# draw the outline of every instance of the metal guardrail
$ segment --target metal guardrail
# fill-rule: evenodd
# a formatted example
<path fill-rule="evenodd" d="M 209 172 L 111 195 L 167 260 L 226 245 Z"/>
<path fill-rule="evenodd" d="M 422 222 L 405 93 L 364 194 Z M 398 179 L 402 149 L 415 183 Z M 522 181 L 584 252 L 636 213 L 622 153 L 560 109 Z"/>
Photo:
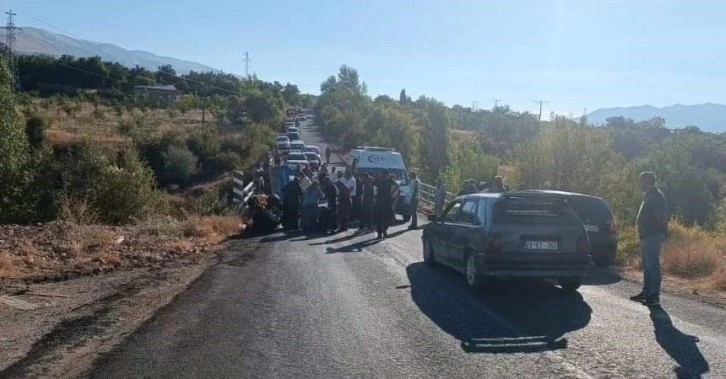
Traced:
<path fill-rule="evenodd" d="M 240 212 L 244 210 L 249 199 L 254 193 L 254 186 L 252 181 L 246 185 L 244 184 L 243 173 L 242 171 L 234 171 L 233 176 L 233 202 L 237 207 Z"/>
<path fill-rule="evenodd" d="M 420 190 L 421 192 L 418 213 L 429 214 L 433 213 L 435 202 L 436 187 L 425 183 L 421 182 Z M 455 199 L 456 195 L 453 193 L 447 191 L 445 204 Z"/>

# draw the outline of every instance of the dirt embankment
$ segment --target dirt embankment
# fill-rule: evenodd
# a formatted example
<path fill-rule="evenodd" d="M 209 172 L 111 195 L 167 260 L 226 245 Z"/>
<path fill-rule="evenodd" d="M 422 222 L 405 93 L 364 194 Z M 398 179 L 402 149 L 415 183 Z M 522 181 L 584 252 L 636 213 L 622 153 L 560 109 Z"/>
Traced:
<path fill-rule="evenodd" d="M 0 377 L 75 377 L 82 374 L 97 356 L 109 350 L 183 290 L 209 266 L 217 260 L 217 253 L 228 244 L 224 241 L 240 232 L 239 218 L 207 217 L 171 224 L 162 222 L 126 227 L 117 227 L 55 223 L 35 226 L 0 225 L 0 316 L 4 322 L 0 324 Z"/>

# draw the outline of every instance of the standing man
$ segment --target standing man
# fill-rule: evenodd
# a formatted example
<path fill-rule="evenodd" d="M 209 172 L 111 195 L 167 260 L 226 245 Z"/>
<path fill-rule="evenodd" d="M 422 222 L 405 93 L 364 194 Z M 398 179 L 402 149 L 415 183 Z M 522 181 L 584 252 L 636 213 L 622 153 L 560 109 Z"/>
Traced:
<path fill-rule="evenodd" d="M 417 172 L 414 171 L 410 174 L 412 190 L 411 203 L 411 221 L 409 229 L 413 230 L 417 229 L 418 215 L 418 211 L 420 196 L 420 189 L 421 183 L 417 176 Z"/>
<path fill-rule="evenodd" d="M 375 185 L 376 191 L 375 207 L 377 223 L 377 238 L 379 239 L 388 236 L 387 231 L 391 218 L 393 203 L 391 196 L 395 182 L 390 177 L 387 169 L 383 169 L 379 178 Z"/>
<path fill-rule="evenodd" d="M 325 176 L 324 180 L 323 191 L 324 196 L 327 202 L 327 209 L 322 221 L 324 232 L 334 231 L 337 225 L 338 211 L 337 203 L 338 191 L 330 176 Z"/>
<path fill-rule="evenodd" d="M 338 175 L 338 179 L 335 183 L 338 190 L 338 221 L 339 227 L 338 232 L 343 232 L 348 230 L 348 225 L 352 208 L 352 204 L 350 191 L 346 181 L 343 177 L 343 173 L 339 170 Z"/>
<path fill-rule="evenodd" d="M 329 146 L 326 146 L 325 153 L 326 160 L 326 164 L 330 165 L 330 158 L 332 154 L 332 152 Z"/>
<path fill-rule="evenodd" d="M 509 191 L 508 187 L 504 184 L 503 177 L 497 175 L 494 179 L 494 188 L 489 191 L 489 192 L 500 193 L 504 193 Z"/>
<path fill-rule="evenodd" d="M 637 224 L 640 241 L 642 266 L 644 275 L 643 290 L 637 295 L 630 297 L 631 300 L 641 302 L 647 306 L 660 306 L 659 300 L 661 281 L 661 271 L 660 258 L 663 245 L 667 237 L 668 210 L 667 201 L 660 189 L 656 187 L 656 178 L 653 172 L 647 171 L 639 174 L 640 187 L 646 194 L 641 204 L 637 219 Z"/>
<path fill-rule="evenodd" d="M 269 195 L 276 195 L 280 196 L 280 190 L 278 187 L 278 179 L 280 170 L 280 166 L 281 162 L 279 158 L 274 158 L 274 165 L 268 167 L 268 175 L 267 173 L 269 184 L 270 182 L 269 188 Z"/>
<path fill-rule="evenodd" d="M 441 178 L 437 178 L 437 186 L 434 198 L 434 213 L 438 218 L 443 211 L 444 206 L 446 199 L 446 188 Z"/>
<path fill-rule="evenodd" d="M 285 230 L 297 230 L 300 210 L 300 206 L 303 194 L 302 190 L 299 183 L 299 177 L 295 177 L 292 181 L 287 184 L 284 190 L 283 205 L 283 222 Z"/>
<path fill-rule="evenodd" d="M 361 190 L 362 198 L 360 209 L 360 229 L 372 229 L 372 223 L 373 211 L 375 196 L 375 192 L 373 184 L 373 178 L 368 174 L 364 174 L 364 176 L 359 180 L 363 182 L 362 192 Z"/>
<path fill-rule="evenodd" d="M 345 175 L 345 180 L 344 182 L 349 192 L 352 204 L 351 213 L 349 218 L 350 220 L 354 219 L 357 215 L 358 210 L 359 206 L 358 191 L 358 187 L 356 178 L 352 175 L 350 171 L 346 171 Z"/>

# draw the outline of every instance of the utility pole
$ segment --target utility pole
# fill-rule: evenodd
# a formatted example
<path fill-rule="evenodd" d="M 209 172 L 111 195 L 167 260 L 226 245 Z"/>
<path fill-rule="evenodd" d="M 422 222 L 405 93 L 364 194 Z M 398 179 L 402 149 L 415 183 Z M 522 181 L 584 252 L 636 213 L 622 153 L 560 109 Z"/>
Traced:
<path fill-rule="evenodd" d="M 16 46 L 16 31 L 20 31 L 22 29 L 15 26 L 13 16 L 18 15 L 11 10 L 4 13 L 8 15 L 6 26 L 2 27 L 6 32 L 6 57 L 9 68 L 11 72 L 12 80 L 12 87 L 15 92 L 19 91 L 20 85 L 17 62 L 15 51 Z"/>
<path fill-rule="evenodd" d="M 476 101 L 472 101 L 472 111 L 476 111 L 478 107 L 478 102 Z"/>
<path fill-rule="evenodd" d="M 539 115 L 538 119 L 541 124 L 542 110 L 543 104 L 547 104 L 550 102 L 548 101 L 539 100 L 534 102 L 539 104 Z"/>
<path fill-rule="evenodd" d="M 501 100 L 500 99 L 496 99 L 492 101 L 494 101 L 494 108 L 495 110 L 498 106 L 499 102 L 501 102 Z"/>
<path fill-rule="evenodd" d="M 249 64 L 250 60 L 248 51 L 244 53 L 244 58 L 243 58 L 245 66 L 245 77 L 248 78 L 249 78 Z"/>

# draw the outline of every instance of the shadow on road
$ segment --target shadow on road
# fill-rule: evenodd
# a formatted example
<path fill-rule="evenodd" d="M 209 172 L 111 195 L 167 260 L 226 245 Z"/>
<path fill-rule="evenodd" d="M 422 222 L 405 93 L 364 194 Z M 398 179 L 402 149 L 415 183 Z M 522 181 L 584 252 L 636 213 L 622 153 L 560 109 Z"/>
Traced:
<path fill-rule="evenodd" d="M 666 311 L 658 306 L 656 307 L 650 307 L 650 314 L 654 327 L 654 331 L 657 342 L 678 365 L 674 370 L 678 378 L 699 378 L 710 370 L 709 364 L 696 344 L 700 341 L 698 337 L 685 334 L 674 326 L 670 317 Z"/>
<path fill-rule="evenodd" d="M 287 240 L 291 240 L 293 238 L 298 237 L 302 235 L 302 231 L 286 231 L 280 234 L 276 234 L 261 238 L 259 242 L 268 243 L 279 242 Z"/>
<path fill-rule="evenodd" d="M 472 291 L 467 288 L 462 275 L 440 267 L 432 267 L 420 262 L 407 266 L 407 272 L 411 287 L 412 299 L 425 315 L 443 330 L 459 340 L 464 351 L 478 353 L 528 353 L 567 348 L 568 342 L 564 334 L 586 327 L 590 321 L 592 309 L 586 304 L 579 293 L 567 293 L 557 287 L 540 282 L 518 282 L 499 285 L 484 291 Z"/>
<path fill-rule="evenodd" d="M 582 281 L 584 285 L 608 285 L 617 283 L 621 281 L 622 279 L 620 272 L 614 268 L 602 268 L 592 267 Z"/>
<path fill-rule="evenodd" d="M 326 254 L 345 253 L 353 253 L 362 252 L 362 249 L 368 246 L 374 245 L 383 241 L 382 239 L 373 238 L 368 240 L 354 243 L 337 248 L 327 247 L 326 250 Z"/>

